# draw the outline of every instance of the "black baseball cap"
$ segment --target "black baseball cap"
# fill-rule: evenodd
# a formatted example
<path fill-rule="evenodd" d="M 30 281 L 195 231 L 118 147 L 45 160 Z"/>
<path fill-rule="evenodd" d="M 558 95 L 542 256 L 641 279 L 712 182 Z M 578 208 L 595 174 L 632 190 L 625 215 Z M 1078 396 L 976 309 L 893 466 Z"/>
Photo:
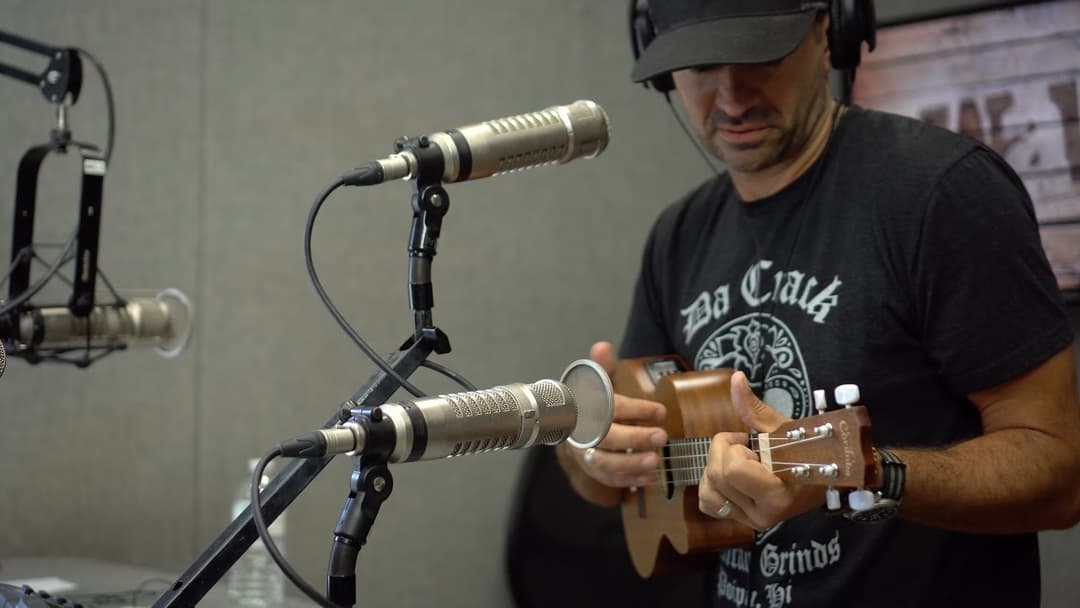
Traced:
<path fill-rule="evenodd" d="M 679 69 L 718 64 L 744 64 L 767 63 L 781 59 L 794 51 L 806 35 L 818 12 L 829 9 L 828 2 L 800 0 L 649 0 L 648 5 L 649 15 L 655 29 L 655 37 L 642 52 L 632 70 L 632 79 L 638 82 Z"/>

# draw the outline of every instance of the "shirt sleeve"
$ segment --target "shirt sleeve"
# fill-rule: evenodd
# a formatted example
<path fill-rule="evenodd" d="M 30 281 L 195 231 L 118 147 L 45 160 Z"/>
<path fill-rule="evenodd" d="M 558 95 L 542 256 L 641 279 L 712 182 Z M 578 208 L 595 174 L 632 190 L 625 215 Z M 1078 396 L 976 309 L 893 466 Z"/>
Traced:
<path fill-rule="evenodd" d="M 633 358 L 674 352 L 671 341 L 663 321 L 663 308 L 660 286 L 665 265 L 663 259 L 659 252 L 664 249 L 663 244 L 665 240 L 662 229 L 664 223 L 661 219 L 653 227 L 645 246 L 640 269 L 633 293 L 632 303 L 619 351 L 619 358 Z"/>
<path fill-rule="evenodd" d="M 995 153 L 982 147 L 961 158 L 943 177 L 930 197 L 915 258 L 914 277 L 923 342 L 946 384 L 963 395 L 993 387 L 1036 366 L 1072 342 L 1073 334 L 1056 281 L 1042 248 L 1033 206 L 1019 178 Z"/>

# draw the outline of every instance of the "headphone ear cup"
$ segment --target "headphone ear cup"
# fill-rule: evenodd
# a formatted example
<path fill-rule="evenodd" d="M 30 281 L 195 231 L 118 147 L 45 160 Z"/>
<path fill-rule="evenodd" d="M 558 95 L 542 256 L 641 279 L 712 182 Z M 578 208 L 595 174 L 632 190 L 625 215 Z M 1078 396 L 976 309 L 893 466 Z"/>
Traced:
<path fill-rule="evenodd" d="M 636 62 L 642 53 L 655 38 L 655 30 L 648 13 L 647 2 L 636 0 L 629 0 L 630 14 L 630 34 L 634 61 Z M 646 80 L 643 84 L 648 88 L 652 88 L 660 93 L 667 94 L 675 88 L 673 79 L 669 73 L 665 73 Z"/>
<path fill-rule="evenodd" d="M 664 73 L 653 78 L 648 81 L 649 85 L 655 90 L 663 94 L 667 94 L 674 90 L 675 86 L 673 78 L 670 73 Z"/>
<path fill-rule="evenodd" d="M 860 63 L 863 40 L 868 42 L 870 51 L 874 49 L 876 40 L 875 31 L 875 17 L 873 0 L 831 0 L 830 5 L 830 25 L 828 33 L 828 40 L 832 65 L 837 70 L 855 69 Z"/>

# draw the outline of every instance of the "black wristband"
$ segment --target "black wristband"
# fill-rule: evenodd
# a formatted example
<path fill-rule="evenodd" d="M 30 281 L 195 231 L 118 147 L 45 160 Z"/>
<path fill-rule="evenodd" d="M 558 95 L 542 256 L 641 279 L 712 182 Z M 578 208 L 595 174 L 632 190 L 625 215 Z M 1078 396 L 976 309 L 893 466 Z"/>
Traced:
<path fill-rule="evenodd" d="M 878 447 L 877 451 L 882 461 L 882 485 L 880 492 L 882 497 L 899 501 L 903 497 L 906 479 L 906 465 L 897 455 L 888 449 Z"/>

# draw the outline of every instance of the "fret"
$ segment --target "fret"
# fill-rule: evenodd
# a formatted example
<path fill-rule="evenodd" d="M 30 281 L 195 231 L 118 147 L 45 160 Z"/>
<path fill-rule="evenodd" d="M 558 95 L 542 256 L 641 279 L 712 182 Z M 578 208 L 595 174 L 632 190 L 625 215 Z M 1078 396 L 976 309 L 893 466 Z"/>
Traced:
<path fill-rule="evenodd" d="M 678 443 L 680 456 L 679 460 L 675 461 L 676 467 L 680 470 L 679 483 L 679 487 L 685 485 L 687 461 L 689 454 L 687 449 L 687 444 L 685 440 L 680 440 Z"/>
<path fill-rule="evenodd" d="M 681 444 L 668 444 L 668 452 L 673 458 L 669 461 L 668 470 L 671 476 L 672 482 L 677 486 L 681 483 L 682 477 L 682 472 L 681 467 L 677 465 L 681 460 L 683 450 Z"/>
<path fill-rule="evenodd" d="M 695 438 L 695 446 L 698 454 L 697 467 L 695 471 L 695 485 L 699 483 L 700 479 L 703 474 L 707 464 L 708 442 L 708 438 Z"/>
<path fill-rule="evenodd" d="M 668 455 L 665 459 L 661 451 L 662 464 L 658 475 L 663 479 L 665 472 L 670 475 L 671 483 L 677 487 L 694 486 L 698 485 L 707 465 L 707 455 L 710 438 L 695 437 L 669 441 L 666 445 Z"/>

